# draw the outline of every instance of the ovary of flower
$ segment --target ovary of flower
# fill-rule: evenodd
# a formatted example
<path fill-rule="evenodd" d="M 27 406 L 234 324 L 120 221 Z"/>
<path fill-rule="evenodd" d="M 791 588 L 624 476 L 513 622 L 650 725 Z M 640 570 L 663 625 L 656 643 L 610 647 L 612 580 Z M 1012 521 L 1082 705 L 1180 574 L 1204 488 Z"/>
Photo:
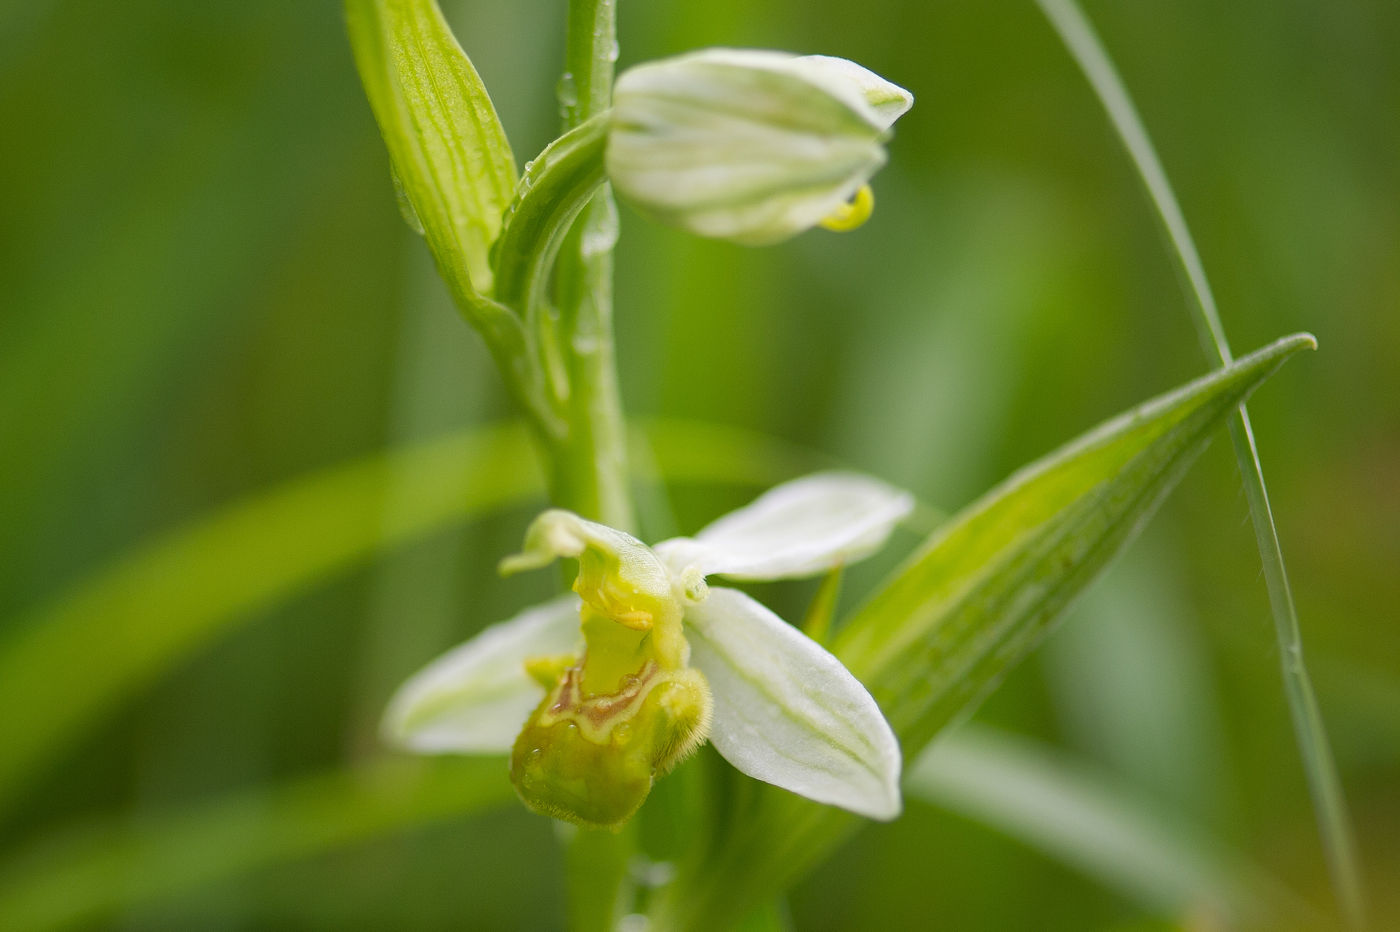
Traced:
<path fill-rule="evenodd" d="M 912 504 L 908 495 L 869 478 L 846 474 L 820 474 L 779 486 L 748 506 L 709 525 L 693 538 L 676 538 L 651 548 L 620 531 L 553 509 L 532 523 L 522 553 L 502 562 L 504 572 L 543 566 L 558 556 L 579 560 L 574 596 L 562 597 L 491 628 L 430 664 L 399 689 L 385 717 L 385 735 L 400 746 L 423 752 L 511 752 L 511 777 L 523 801 L 535 811 L 586 825 L 615 827 L 630 817 L 645 799 L 653 783 L 708 737 L 724 757 L 749 776 L 879 819 L 898 814 L 900 757 L 897 742 L 871 696 L 831 654 L 739 590 L 705 585 L 705 575 L 765 580 L 811 575 L 863 558 L 881 545 Z"/>

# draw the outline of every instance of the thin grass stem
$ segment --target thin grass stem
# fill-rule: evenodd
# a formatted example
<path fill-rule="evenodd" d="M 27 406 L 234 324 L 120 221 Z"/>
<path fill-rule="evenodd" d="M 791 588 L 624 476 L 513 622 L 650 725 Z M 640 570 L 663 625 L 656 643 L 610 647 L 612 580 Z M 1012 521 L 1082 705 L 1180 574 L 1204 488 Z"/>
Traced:
<path fill-rule="evenodd" d="M 1355 843 L 1340 781 L 1305 662 L 1297 614 L 1247 409 L 1243 404 L 1229 428 L 1256 534 L 1277 637 L 1286 696 L 1319 826 L 1326 861 L 1343 916 L 1352 928 L 1365 927 L 1365 908 Z M 1194 300 L 1189 304 L 1203 351 L 1220 367 L 1233 359 L 1204 267 L 1177 200 L 1149 136 L 1107 52 L 1075 0 L 1036 0 L 1104 107 L 1151 200 Z"/>

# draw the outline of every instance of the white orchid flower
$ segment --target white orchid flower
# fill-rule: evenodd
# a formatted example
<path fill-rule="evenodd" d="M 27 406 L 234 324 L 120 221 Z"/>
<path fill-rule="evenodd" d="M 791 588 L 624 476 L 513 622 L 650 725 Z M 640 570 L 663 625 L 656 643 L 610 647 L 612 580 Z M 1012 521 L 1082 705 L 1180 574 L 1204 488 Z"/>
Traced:
<path fill-rule="evenodd" d="M 812 799 L 877 819 L 891 819 L 901 811 L 899 744 L 871 695 L 831 653 L 741 591 L 705 584 L 710 574 L 753 581 L 810 576 L 862 559 L 880 547 L 913 505 L 910 495 L 866 476 L 825 472 L 781 485 L 691 537 L 668 540 L 652 549 L 624 533 L 559 510 L 546 511 L 530 527 L 523 552 L 502 562 L 502 572 L 539 567 L 562 555 L 580 561 L 574 591 L 493 626 L 429 664 L 401 687 L 387 709 L 382 731 L 391 743 L 422 753 L 511 753 L 511 778 L 523 801 L 536 811 L 585 825 L 616 826 L 629 819 L 649 793 L 652 783 L 707 739 L 741 772 Z"/>
<path fill-rule="evenodd" d="M 868 217 L 874 202 L 867 181 L 885 162 L 884 144 L 896 119 L 912 106 L 913 95 L 852 61 L 826 56 L 801 56 L 773 51 L 716 48 L 640 65 L 625 71 L 617 81 L 606 158 L 608 174 L 618 192 L 653 219 L 702 235 L 756 246 L 778 242 L 819 224 L 838 230 L 854 229 Z"/>

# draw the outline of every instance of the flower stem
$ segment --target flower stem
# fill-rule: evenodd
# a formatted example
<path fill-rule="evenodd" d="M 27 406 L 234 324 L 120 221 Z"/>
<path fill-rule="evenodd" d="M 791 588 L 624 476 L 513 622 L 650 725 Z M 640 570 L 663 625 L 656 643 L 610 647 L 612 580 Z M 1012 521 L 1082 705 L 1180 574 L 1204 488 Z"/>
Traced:
<path fill-rule="evenodd" d="M 623 529 L 634 529 L 635 522 L 628 481 L 624 419 L 618 385 L 612 326 L 612 252 L 617 236 L 616 206 L 606 185 L 586 205 L 561 247 L 555 269 L 555 311 L 539 314 L 540 347 L 566 427 L 562 436 L 545 440 L 554 502 L 589 518 Z M 570 0 L 564 74 L 559 87 L 566 131 L 578 126 L 609 108 L 616 51 L 615 0 Z"/>
<path fill-rule="evenodd" d="M 605 183 L 585 206 L 561 246 L 555 266 L 555 314 L 546 309 L 536 317 L 546 373 L 553 374 L 552 387 L 567 428 L 561 437 L 545 439 L 553 502 L 589 518 L 620 529 L 635 530 L 626 459 L 626 428 L 617 377 L 612 320 L 612 253 L 617 237 L 617 215 L 610 189 Z M 564 73 L 559 88 L 566 132 L 610 108 L 616 51 L 615 0 L 569 0 Z M 636 846 L 633 831 L 615 835 L 598 830 L 578 829 L 567 844 L 569 915 L 573 928 L 606 930 L 615 927 L 625 897 L 626 867 Z"/>

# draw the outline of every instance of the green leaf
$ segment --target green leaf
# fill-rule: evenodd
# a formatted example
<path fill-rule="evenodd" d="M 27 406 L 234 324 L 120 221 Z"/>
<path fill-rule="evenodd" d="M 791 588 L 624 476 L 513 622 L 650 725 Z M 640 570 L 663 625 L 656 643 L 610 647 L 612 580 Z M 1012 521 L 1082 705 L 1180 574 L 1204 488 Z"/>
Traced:
<path fill-rule="evenodd" d="M 1317 343 L 1303 333 L 1285 339 L 1109 421 L 1013 476 L 938 530 L 856 614 L 834 640 L 832 651 L 869 687 L 912 758 L 950 721 L 968 714 L 1039 641 L 1066 606 L 1125 545 L 1237 406 L 1290 356 Z M 663 927 L 720 926 L 794 881 L 858 824 L 846 814 L 772 791 L 764 791 L 750 818 L 743 820 L 723 847 L 725 854 L 705 867 L 703 875 L 684 877 L 659 907 Z"/>
<path fill-rule="evenodd" d="M 1167 918 L 1206 914 L 1230 927 L 1260 921 L 1285 909 L 1296 916 L 1299 905 L 1277 882 L 1199 830 L 1142 799 L 1113 776 L 1028 740 L 969 724 L 942 738 L 908 769 L 905 798 L 924 800 L 995 828 L 1080 871 Z"/>
<path fill-rule="evenodd" d="M 1129 540 L 1204 447 L 1217 426 L 1290 355 L 1317 344 L 1311 335 L 1294 335 L 1115 418 L 1009 478 L 933 535 L 836 638 L 834 651 L 869 685 L 912 754 L 948 723 L 966 712 L 999 683 L 1002 674 L 1037 643 L 1056 616 Z"/>
<path fill-rule="evenodd" d="M 488 251 L 500 232 L 503 214 L 515 191 L 516 169 L 505 133 L 479 76 L 456 41 L 435 0 L 346 0 L 347 23 L 358 69 L 407 202 L 406 216 L 416 217 L 446 279 L 456 295 L 489 294 L 493 283 Z"/>
<path fill-rule="evenodd" d="M 173 897 L 227 877 L 348 847 L 381 837 L 497 808 L 514 799 L 502 757 L 459 759 L 391 759 L 243 793 L 184 810 L 131 820 L 104 820 L 68 834 L 50 837 L 0 868 L 0 928 L 39 930 L 86 924 L 126 908 Z"/>
<path fill-rule="evenodd" d="M 1297 611 L 1247 409 L 1243 405 L 1230 425 L 1232 442 L 1254 528 L 1275 627 L 1283 684 L 1334 888 L 1350 928 L 1364 928 L 1366 908 L 1359 855 L 1337 767 L 1305 660 Z M 1230 364 L 1232 354 L 1204 266 L 1182 210 L 1149 135 L 1124 84 L 1095 31 L 1075 0 L 1036 0 L 1041 9 L 1100 100 L 1150 198 L 1193 301 L 1189 305 L 1206 358 L 1223 366 Z"/>
<path fill-rule="evenodd" d="M 388 548 L 495 509 L 536 500 L 543 488 L 529 434 L 519 425 L 481 428 L 327 469 L 238 501 L 129 551 L 7 626 L 0 648 L 0 718 L 0 812 L 14 804 L 25 783 L 45 763 L 122 702 L 235 625 Z M 658 472 L 673 481 L 728 482 L 764 485 L 787 478 L 820 462 L 811 454 L 756 433 L 691 422 L 656 421 L 647 430 Z"/>

